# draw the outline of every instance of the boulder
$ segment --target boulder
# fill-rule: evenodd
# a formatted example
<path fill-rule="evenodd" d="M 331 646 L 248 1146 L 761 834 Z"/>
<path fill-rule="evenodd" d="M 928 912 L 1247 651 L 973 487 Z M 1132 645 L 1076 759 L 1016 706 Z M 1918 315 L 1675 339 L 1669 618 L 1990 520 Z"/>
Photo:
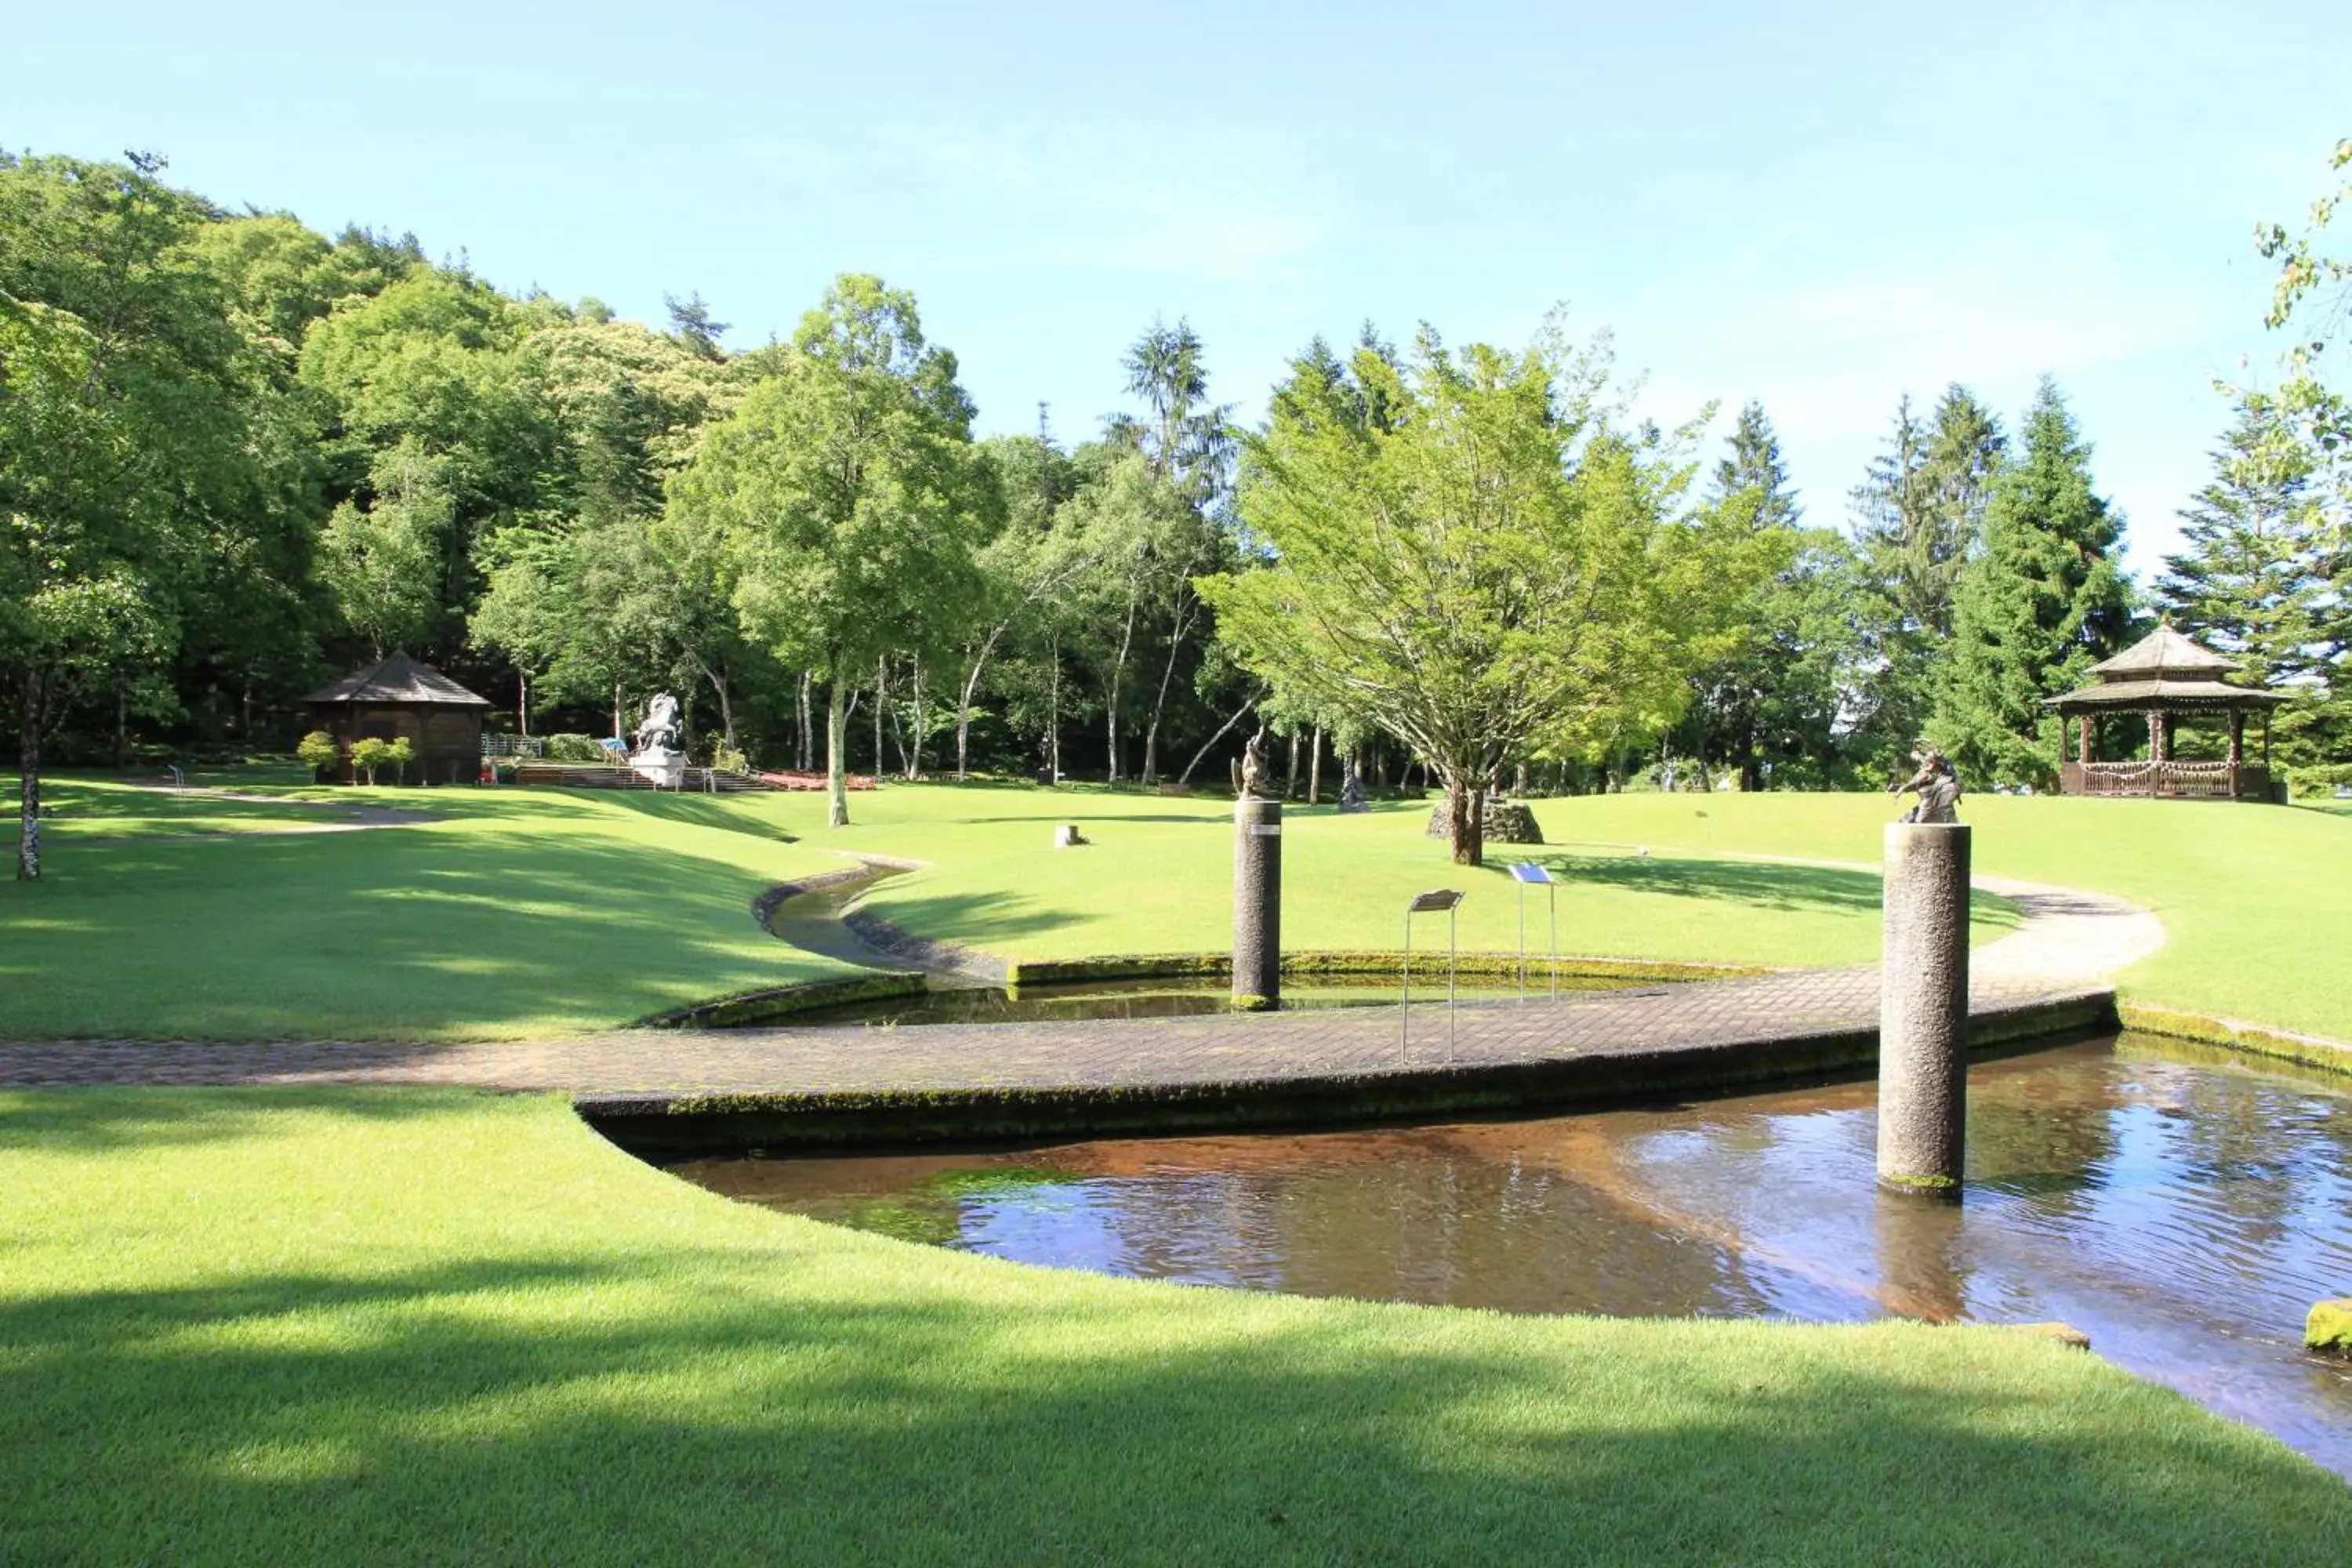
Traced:
<path fill-rule="evenodd" d="M 1484 838 L 1491 844 L 1542 845 L 1545 841 L 1531 808 L 1524 802 L 1489 796 L 1484 814 Z M 1450 836 L 1450 820 L 1447 803 L 1441 800 L 1433 811 L 1426 831 L 1428 837 L 1444 838 Z"/>

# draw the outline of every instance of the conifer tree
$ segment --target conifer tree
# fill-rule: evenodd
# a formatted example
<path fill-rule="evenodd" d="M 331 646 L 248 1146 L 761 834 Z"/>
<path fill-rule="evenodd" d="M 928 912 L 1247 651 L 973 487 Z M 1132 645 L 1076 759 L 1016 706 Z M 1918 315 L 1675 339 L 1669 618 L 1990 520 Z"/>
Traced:
<path fill-rule="evenodd" d="M 1874 673 L 1861 694 L 1856 751 L 1885 765 L 1898 764 L 1937 701 L 1954 624 L 1954 600 L 1964 565 L 1980 540 L 1983 515 L 2004 459 L 2007 444 L 1998 420 L 1967 387 L 1955 384 L 1946 389 L 1930 420 L 1918 418 L 1907 395 L 1898 405 L 1895 430 L 1852 496 L 1857 548 L 1866 583 L 1863 631 Z"/>
<path fill-rule="evenodd" d="M 1692 706 L 1676 739 L 1675 750 L 1737 771 L 1743 790 L 1764 788 L 1768 764 L 1774 778 L 1819 783 L 1830 773 L 1844 683 L 1857 654 L 1847 603 L 1852 591 L 1852 556 L 1843 539 L 1832 531 L 1801 529 L 1801 508 L 1790 481 L 1778 438 L 1759 403 L 1742 407 L 1726 456 L 1717 466 L 1713 486 L 1716 503 L 1739 517 L 1781 563 L 1752 592 L 1738 618 L 1742 629 L 1733 649 L 1694 677 Z"/>
<path fill-rule="evenodd" d="M 2021 454 L 2000 472 L 1986 509 L 1981 547 L 1967 563 L 1955 595 L 1951 667 L 1929 731 L 1969 777 L 2045 787 L 2057 776 L 2058 723 L 2042 706 L 2042 699 L 2079 684 L 2089 666 L 2116 650 L 2128 628 L 2131 590 L 2113 556 L 2123 532 L 2123 518 L 2093 489 L 2090 452 L 2053 382 L 2045 377 L 2023 425 Z"/>
<path fill-rule="evenodd" d="M 2317 761 L 2330 709 L 2326 681 L 2344 649 L 2344 627 L 2326 577 L 2322 516 L 2313 498 L 2314 463 L 2310 450 L 2281 428 L 2284 416 L 2270 401 L 2242 397 L 2237 419 L 2214 457 L 2215 475 L 2182 513 L 2184 550 L 2165 559 L 2165 574 L 2156 585 L 2159 601 L 2179 629 L 2245 663 L 2247 679 L 2264 685 L 2288 683 L 2299 699 L 2273 717 L 2280 750 L 2290 763 Z"/>

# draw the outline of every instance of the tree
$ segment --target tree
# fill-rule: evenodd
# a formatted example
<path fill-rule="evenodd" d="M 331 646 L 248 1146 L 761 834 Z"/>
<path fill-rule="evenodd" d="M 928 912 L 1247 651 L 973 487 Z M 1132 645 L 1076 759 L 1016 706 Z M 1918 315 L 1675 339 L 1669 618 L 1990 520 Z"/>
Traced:
<path fill-rule="evenodd" d="M 2183 512 L 2183 550 L 2165 558 L 2165 573 L 2155 586 L 2159 605 L 2181 630 L 2241 660 L 2259 685 L 2288 684 L 2300 699 L 2273 721 L 2293 762 L 2318 761 L 2309 732 L 2325 713 L 2328 678 L 2345 646 L 2325 573 L 2326 554 L 2309 495 L 2314 477 L 2310 452 L 2298 439 L 2279 440 L 2282 413 L 2272 404 L 2244 397 L 2221 450 L 2213 454 L 2214 476 Z"/>
<path fill-rule="evenodd" d="M 1839 554 L 1835 536 L 1803 535 L 1798 526 L 1801 514 L 1776 437 L 1760 405 L 1751 402 L 1742 407 L 1726 457 L 1717 464 L 1713 487 L 1717 505 L 1745 520 L 1759 546 L 1779 555 L 1772 575 L 1759 584 L 1738 618 L 1740 627 L 1725 657 L 1694 673 L 1692 709 L 1681 726 L 1682 748 L 1706 763 L 1721 763 L 1736 770 L 1746 791 L 1762 788 L 1767 761 L 1823 761 L 1840 702 L 1843 639 L 1820 636 L 1838 623 L 1821 615 L 1819 586 Z"/>
<path fill-rule="evenodd" d="M 455 506 L 448 479 L 449 460 L 427 454 L 414 438 L 406 438 L 376 458 L 372 503 L 365 510 L 349 500 L 336 506 L 320 537 L 317 569 L 343 623 L 367 643 L 373 658 L 380 659 L 394 647 L 424 645 L 436 630 L 444 607 L 440 589 Z"/>
<path fill-rule="evenodd" d="M 1661 727 L 1679 711 L 1689 669 L 1720 652 L 1729 612 L 1759 574 L 1743 528 L 1682 503 L 1693 471 L 1655 428 L 1619 429 L 1603 403 L 1606 358 L 1571 350 L 1554 322 L 1521 354 L 1477 344 L 1452 353 L 1425 327 L 1402 370 L 1369 350 L 1355 354 L 1345 388 L 1305 366 L 1277 393 L 1266 431 L 1247 440 L 1241 511 L 1270 563 L 1202 581 L 1236 660 L 1311 710 L 1361 713 L 1429 763 L 1447 786 L 1454 859 L 1481 863 L 1483 795 L 1503 763 L 1538 751 L 1588 752 L 1626 727 Z M 1369 402 L 1388 411 L 1377 423 L 1362 416 Z"/>
<path fill-rule="evenodd" d="M 2329 371 L 2346 359 L 2346 341 L 2339 334 L 2352 310 L 2352 258 L 2326 254 L 2319 247 L 2338 206 L 2352 196 L 2352 177 L 2314 201 L 2304 231 L 2291 237 L 2280 224 L 2257 226 L 2257 251 L 2279 266 L 2266 325 L 2292 333 L 2293 342 L 2285 355 L 2285 380 L 2274 393 L 2242 395 L 2269 419 L 2266 439 L 2274 445 L 2291 442 L 2301 446 L 2315 476 L 2307 503 L 2322 512 L 2331 536 L 2332 569 L 2340 571 L 2345 555 L 2352 552 L 2352 388 L 2329 384 Z M 2330 167 L 2340 174 L 2352 171 L 2352 137 L 2336 142 Z"/>
<path fill-rule="evenodd" d="M 2080 684 L 2091 664 L 2119 648 L 2130 621 L 2130 588 L 2113 555 L 2123 533 L 2123 520 L 2093 489 L 2090 455 L 2054 383 L 2045 377 L 2023 424 L 2021 456 L 2002 470 L 1986 511 L 1982 549 L 1969 563 L 1956 598 L 1951 673 L 1929 730 L 1964 772 L 2002 782 L 2045 787 L 2055 781 L 2058 725 L 2041 700 Z"/>
<path fill-rule="evenodd" d="M 845 754 L 849 684 L 893 651 L 953 646 L 964 610 L 978 598 L 972 544 L 985 531 L 986 485 L 978 479 L 969 437 L 971 405 L 956 381 L 954 356 L 925 342 L 913 297 L 867 275 L 843 275 L 803 321 L 775 376 L 752 388 L 735 415 L 710 429 L 671 489 L 670 509 L 680 525 L 723 532 L 734 571 L 734 603 L 746 633 L 788 668 L 813 669 L 828 683 L 827 763 L 832 826 L 847 824 Z"/>
<path fill-rule="evenodd" d="M 1888 443 L 1851 496 L 1855 543 L 1866 587 L 1862 621 L 1868 675 L 1859 693 L 1858 743 L 1881 766 L 1906 754 L 1936 705 L 1953 630 L 1958 584 L 1982 534 L 1984 512 L 2005 455 L 2006 442 L 1996 417 L 1966 387 L 1948 386 L 1929 421 L 1918 420 L 1907 395 L 1901 399 Z"/>
<path fill-rule="evenodd" d="M 135 155 L 121 165 L 67 159 L 0 159 L 0 668 L 15 678 L 20 773 L 19 878 L 40 877 L 39 804 L 43 735 L 79 683 L 100 683 L 121 691 L 128 673 L 158 666 L 176 643 L 186 591 L 208 540 L 233 548 L 243 536 L 240 511 L 265 485 L 269 446 L 252 438 L 243 342 L 228 321 L 215 281 L 185 247 L 208 209 L 160 183 L 161 160 Z"/>

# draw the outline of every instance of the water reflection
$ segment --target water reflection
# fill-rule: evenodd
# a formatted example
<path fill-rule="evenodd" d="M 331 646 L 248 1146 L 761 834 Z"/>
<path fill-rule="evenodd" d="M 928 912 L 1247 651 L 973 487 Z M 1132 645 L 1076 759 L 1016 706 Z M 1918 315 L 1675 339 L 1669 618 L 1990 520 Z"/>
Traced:
<path fill-rule="evenodd" d="M 1880 1194 L 1873 1181 L 1874 1088 L 1861 1083 L 1681 1106 L 1546 1119 L 1302 1134 L 1103 1142 L 1016 1152 L 695 1163 L 679 1173 L 731 1194 L 813 1215 L 1030 1262 L 1254 1289 L 1538 1311 L 1853 1321 L 1893 1315 L 1938 1321 L 2066 1321 L 2091 1333 L 2098 1353 L 2270 1430 L 2340 1471 L 2352 1475 L 2352 1369 L 2303 1353 L 2299 1328 L 2310 1301 L 2352 1289 L 2352 1103 L 2340 1080 L 2250 1070 L 2215 1057 L 2130 1038 L 1991 1063 L 1971 1072 L 1968 1196 L 1957 1205 Z"/>

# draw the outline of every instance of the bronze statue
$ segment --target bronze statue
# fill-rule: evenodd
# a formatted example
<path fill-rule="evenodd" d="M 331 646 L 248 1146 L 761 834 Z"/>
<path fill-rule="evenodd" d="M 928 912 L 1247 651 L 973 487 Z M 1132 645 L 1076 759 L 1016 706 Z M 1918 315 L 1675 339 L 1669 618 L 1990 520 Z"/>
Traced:
<path fill-rule="evenodd" d="M 1262 725 L 1245 744 L 1244 754 L 1233 766 L 1233 782 L 1237 797 L 1261 796 L 1267 762 L 1266 729 Z"/>
<path fill-rule="evenodd" d="M 1951 763 L 1938 749 L 1924 744 L 1913 755 L 1918 768 L 1911 779 L 1889 786 L 1889 794 L 1916 793 L 1918 801 L 1897 820 L 1906 823 L 1958 824 L 1957 806 L 1963 790 Z"/>

